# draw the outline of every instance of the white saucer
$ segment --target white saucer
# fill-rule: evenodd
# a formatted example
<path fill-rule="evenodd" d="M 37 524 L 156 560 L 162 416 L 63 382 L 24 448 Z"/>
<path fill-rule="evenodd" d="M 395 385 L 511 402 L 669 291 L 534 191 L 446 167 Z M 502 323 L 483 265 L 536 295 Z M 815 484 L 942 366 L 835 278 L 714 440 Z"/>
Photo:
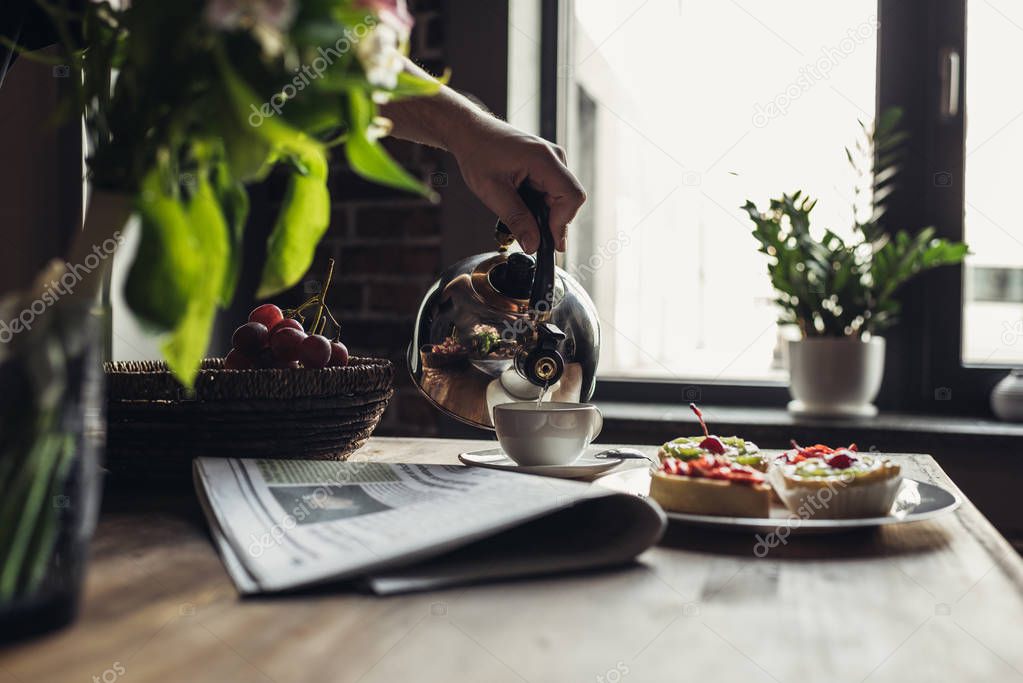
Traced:
<path fill-rule="evenodd" d="M 591 477 L 611 469 L 623 462 L 622 458 L 596 458 L 592 455 L 584 454 L 572 463 L 567 465 L 521 466 L 507 456 L 500 447 L 482 450 L 461 453 L 458 458 L 465 465 L 559 478 L 573 479 Z"/>

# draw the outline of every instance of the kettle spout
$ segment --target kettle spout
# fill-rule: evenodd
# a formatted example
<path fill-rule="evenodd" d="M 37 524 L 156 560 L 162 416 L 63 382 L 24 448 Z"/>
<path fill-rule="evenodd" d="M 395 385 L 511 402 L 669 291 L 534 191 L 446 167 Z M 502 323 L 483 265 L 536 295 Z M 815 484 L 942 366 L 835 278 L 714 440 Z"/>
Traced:
<path fill-rule="evenodd" d="M 534 344 L 524 355 L 520 356 L 517 362 L 520 373 L 534 385 L 545 387 L 553 385 L 559 381 L 564 371 L 565 361 L 558 349 L 559 345 L 566 337 L 565 333 L 556 325 L 548 321 L 535 322 L 534 331 Z"/>

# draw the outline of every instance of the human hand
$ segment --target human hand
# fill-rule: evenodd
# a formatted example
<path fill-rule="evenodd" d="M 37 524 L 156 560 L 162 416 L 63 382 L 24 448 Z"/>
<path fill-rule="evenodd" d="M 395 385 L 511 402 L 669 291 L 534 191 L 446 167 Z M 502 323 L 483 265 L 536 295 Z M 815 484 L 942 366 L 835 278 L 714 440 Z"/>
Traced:
<path fill-rule="evenodd" d="M 473 193 L 505 223 L 526 253 L 534 253 L 540 244 L 537 222 L 518 194 L 518 187 L 525 181 L 545 195 L 545 201 L 550 209 L 549 224 L 557 251 L 565 251 L 568 226 L 586 199 L 585 191 L 566 165 L 566 157 L 563 149 L 490 116 L 479 116 L 469 125 L 449 133 L 447 146 L 457 160 L 464 180 Z"/>

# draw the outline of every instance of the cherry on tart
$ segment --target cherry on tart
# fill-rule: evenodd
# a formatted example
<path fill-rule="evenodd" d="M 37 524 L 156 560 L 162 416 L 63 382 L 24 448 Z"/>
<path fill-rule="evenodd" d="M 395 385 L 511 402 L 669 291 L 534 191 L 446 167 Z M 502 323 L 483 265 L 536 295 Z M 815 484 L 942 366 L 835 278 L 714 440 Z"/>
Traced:
<path fill-rule="evenodd" d="M 726 451 L 726 447 L 719 437 L 710 435 L 701 411 L 694 403 L 690 403 L 689 406 L 696 416 L 703 431 L 705 437 L 699 444 L 699 448 L 703 449 L 718 455 L 723 455 Z"/>
<path fill-rule="evenodd" d="M 839 469 L 846 469 L 852 466 L 859 459 L 846 452 L 839 452 L 824 460 L 829 467 Z"/>
<path fill-rule="evenodd" d="M 707 454 L 723 456 L 736 463 L 753 467 L 762 471 L 766 470 L 766 464 L 760 453 L 757 445 L 738 437 L 722 437 L 710 434 L 700 409 L 691 402 L 690 407 L 696 416 L 703 431 L 703 436 L 680 437 L 663 444 L 658 453 L 660 459 L 675 458 L 683 460 L 691 460 Z"/>

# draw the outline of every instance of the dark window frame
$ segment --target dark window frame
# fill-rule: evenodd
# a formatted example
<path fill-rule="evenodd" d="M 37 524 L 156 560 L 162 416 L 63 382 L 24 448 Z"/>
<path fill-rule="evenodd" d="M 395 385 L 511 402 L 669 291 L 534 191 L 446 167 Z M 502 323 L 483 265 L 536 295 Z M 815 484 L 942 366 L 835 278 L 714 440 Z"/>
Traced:
<path fill-rule="evenodd" d="M 904 110 L 904 126 L 911 136 L 899 188 L 889 198 L 888 227 L 917 231 L 932 224 L 940 237 L 963 240 L 964 113 L 967 60 L 965 41 L 966 0 L 878 0 L 879 16 L 876 113 L 897 105 Z M 885 382 L 877 403 L 884 410 L 933 414 L 990 415 L 989 396 L 993 386 L 1005 373 L 1004 369 L 966 365 L 962 361 L 963 267 L 947 267 L 923 275 L 904 289 L 901 321 L 885 335 L 888 341 Z M 596 400 L 658 403 L 696 400 L 719 405 L 784 406 L 789 399 L 787 383 L 658 379 L 629 379 L 601 376 L 597 385 Z M 557 40 L 563 39 L 558 22 L 558 0 L 544 0 L 541 110 L 544 136 L 554 140 L 556 109 Z M 940 105 L 944 94 L 942 68 L 948 51 L 959 54 L 958 111 L 951 117 L 942 113 Z M 953 182 L 939 183 L 937 173 Z"/>

